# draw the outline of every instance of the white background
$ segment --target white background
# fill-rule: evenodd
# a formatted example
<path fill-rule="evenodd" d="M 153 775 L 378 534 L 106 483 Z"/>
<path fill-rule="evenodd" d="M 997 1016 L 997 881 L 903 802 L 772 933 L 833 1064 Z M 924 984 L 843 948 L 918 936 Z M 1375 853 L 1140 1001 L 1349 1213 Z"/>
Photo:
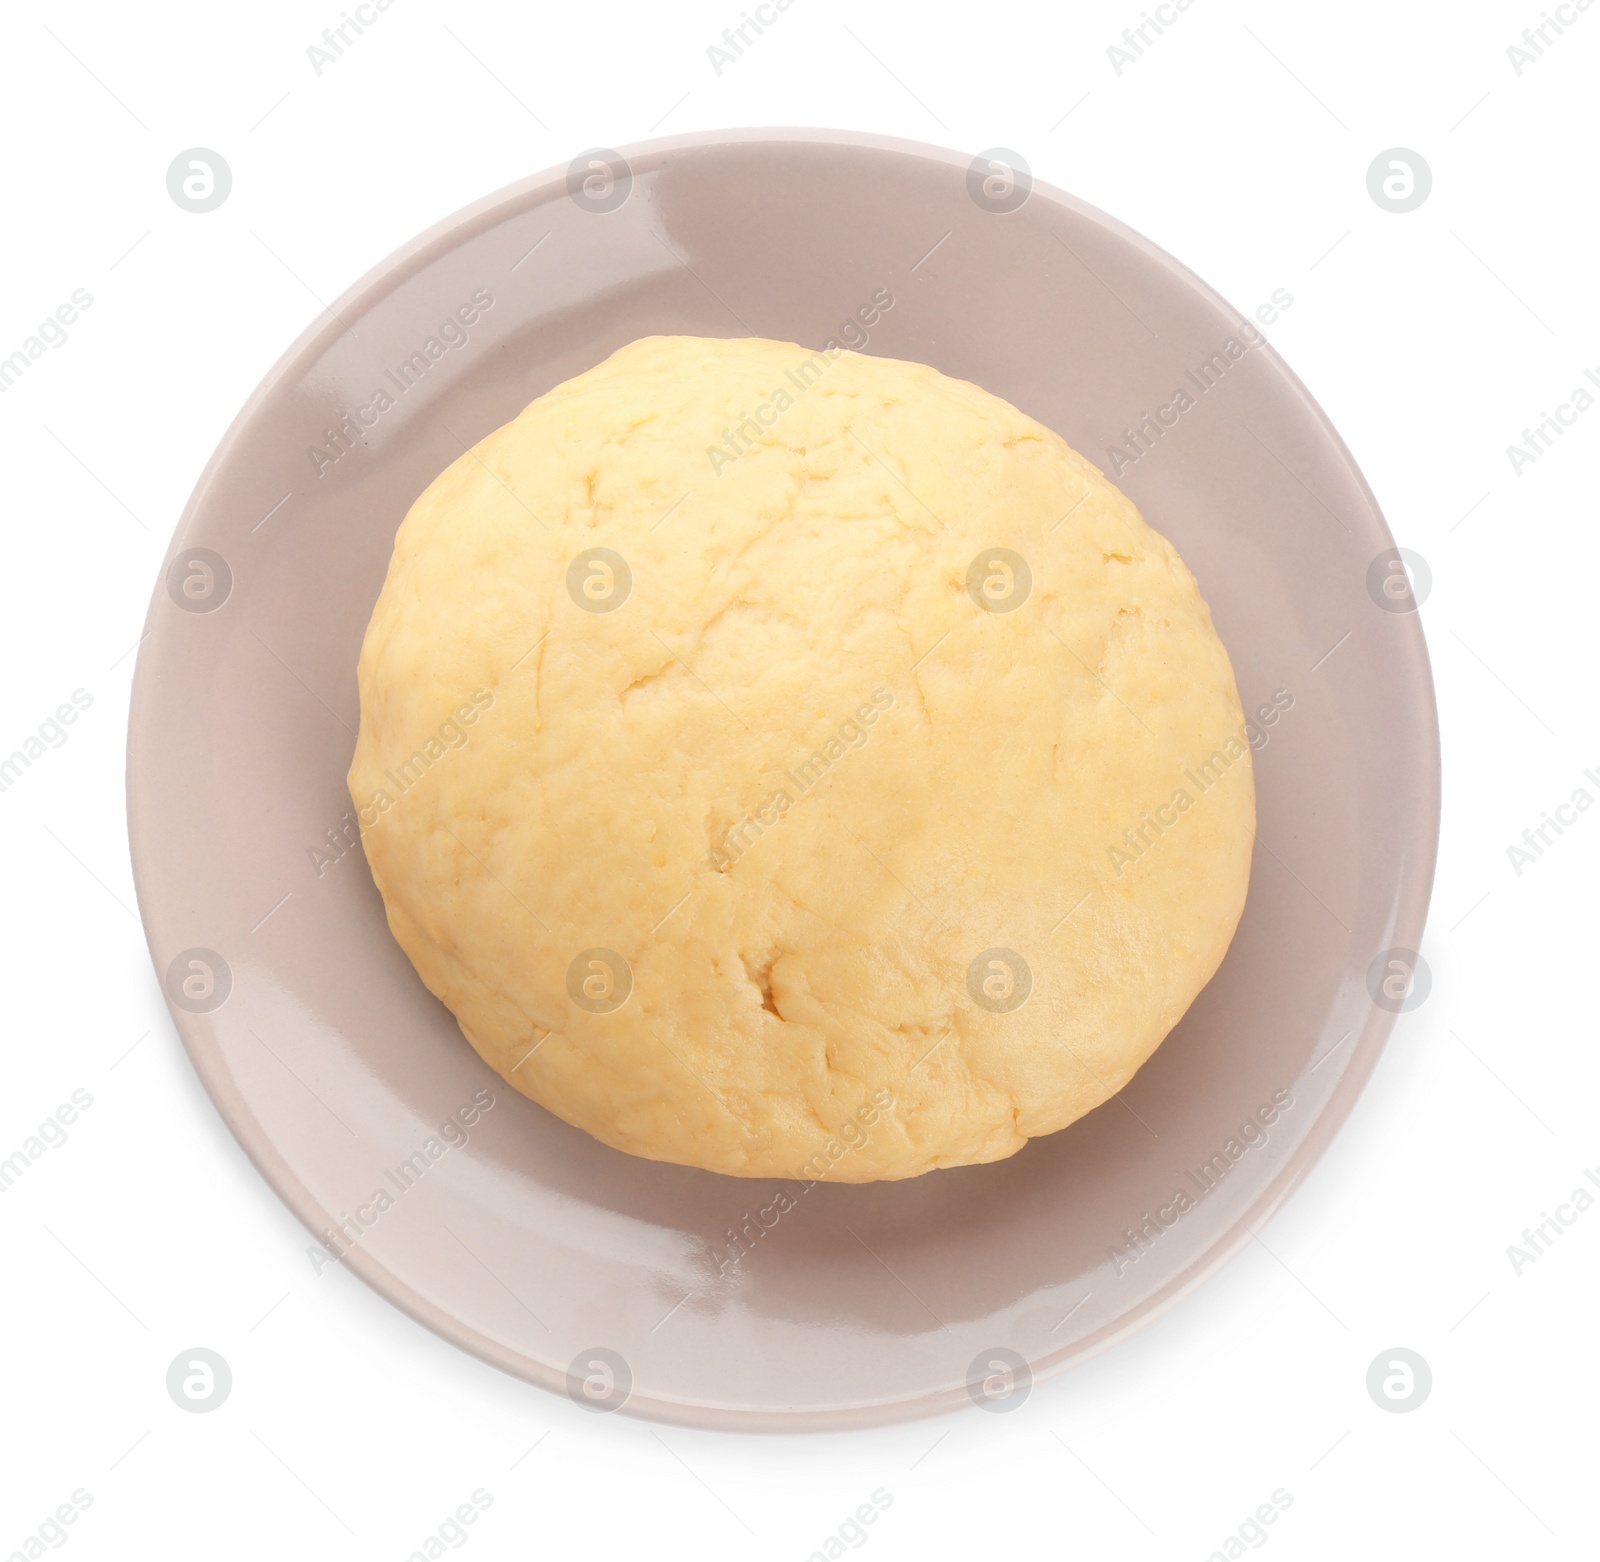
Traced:
<path fill-rule="evenodd" d="M 472 1557 L 806 1558 L 878 1487 L 894 1499 L 865 1542 L 873 1556 L 1208 1557 L 1279 1487 L 1293 1498 L 1262 1545 L 1278 1558 L 1592 1556 L 1600 1207 L 1517 1275 L 1506 1250 L 1600 1165 L 1593 989 L 1597 810 L 1517 876 L 1506 849 L 1600 767 L 1593 698 L 1599 407 L 1518 476 L 1506 447 L 1599 368 L 1594 165 L 1598 6 L 1518 76 L 1505 52 L 1540 8 L 1439 3 L 1307 7 L 1199 0 L 1119 77 L 1106 56 L 1139 2 L 956 8 L 800 0 L 720 76 L 706 56 L 740 4 L 533 6 L 399 0 L 320 77 L 306 56 L 340 4 L 14 5 L 0 24 L 4 244 L 0 251 L 0 357 L 79 287 L 95 302 L 0 401 L 2 564 L 0 751 L 16 746 L 78 688 L 91 709 L 0 800 L 9 1013 L 0 1052 L 0 1158 L 79 1088 L 94 1104 L 0 1200 L 0 1558 L 79 1488 L 93 1500 L 63 1540 L 73 1557 L 405 1558 L 477 1487 L 494 1502 L 467 1534 Z M 691 130 L 771 124 L 875 130 L 976 152 L 997 145 L 1175 253 L 1246 313 L 1281 287 L 1295 300 L 1270 333 L 1350 444 L 1401 542 L 1427 559 L 1434 581 L 1425 608 L 1446 752 L 1442 854 L 1425 952 L 1434 973 L 1334 1149 L 1255 1245 L 1163 1321 L 1000 1416 L 971 1412 L 871 1433 L 807 1438 L 726 1437 L 589 1414 L 483 1366 L 412 1324 L 339 1268 L 314 1277 L 304 1234 L 250 1167 L 200 1089 L 170 1025 L 134 913 L 123 804 L 125 720 L 134 646 L 173 525 L 206 457 L 256 382 L 320 308 L 392 249 L 468 201 L 587 149 Z M 234 171 L 230 199 L 207 216 L 180 211 L 165 191 L 167 164 L 193 145 L 218 149 Z M 163 1387 L 168 1361 L 201 1344 L 232 1364 L 232 1396 L 213 1414 L 184 1414 Z M 1406 216 L 1379 210 L 1365 188 L 1373 157 L 1396 145 L 1420 151 L 1434 172 L 1430 199 Z M 1418 1410 L 1386 1414 L 1365 1391 L 1368 1362 L 1395 1345 L 1421 1352 L 1435 1382 Z"/>

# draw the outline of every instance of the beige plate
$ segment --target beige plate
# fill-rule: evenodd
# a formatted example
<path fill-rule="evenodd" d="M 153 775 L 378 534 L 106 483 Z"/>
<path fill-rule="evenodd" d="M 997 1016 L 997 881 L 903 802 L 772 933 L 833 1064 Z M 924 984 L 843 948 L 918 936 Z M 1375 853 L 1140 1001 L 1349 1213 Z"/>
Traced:
<path fill-rule="evenodd" d="M 499 1085 L 393 942 L 359 849 L 317 871 L 311 852 L 341 820 L 357 715 L 356 656 L 402 514 L 440 469 L 538 395 L 644 334 L 759 335 L 819 346 L 881 287 L 894 294 L 869 350 L 928 363 L 1007 398 L 1109 469 L 1108 445 L 1163 407 L 1237 330 L 1237 313 L 1154 245 L 1072 198 L 926 146 L 831 132 L 758 131 L 671 139 L 626 151 L 631 179 L 594 157 L 511 188 L 448 220 L 368 275 L 286 354 L 238 417 L 196 487 L 154 596 L 133 692 L 128 778 L 133 858 L 148 939 L 187 1050 L 224 1118 L 277 1192 L 319 1237 L 350 1215 L 347 1265 L 413 1317 L 492 1364 L 585 1402 L 706 1428 L 802 1430 L 893 1422 L 969 1403 L 969 1384 L 1020 1358 L 1039 1376 L 1084 1359 L 1158 1314 L 1235 1253 L 1325 1149 L 1371 1071 L 1398 1004 L 1371 983 L 1420 943 L 1440 816 L 1436 714 L 1423 639 L 1386 526 L 1348 452 L 1302 385 L 1267 347 L 1235 361 L 1118 481 L 1198 575 L 1251 711 L 1282 689 L 1294 702 L 1257 756 L 1259 844 L 1245 917 L 1222 969 L 1166 1043 L 1116 1100 L 1010 1160 L 894 1184 L 816 1187 L 758 1239 L 738 1270 L 718 1273 L 730 1227 L 760 1220 L 775 1186 L 648 1162 L 606 1148 Z M 478 288 L 494 297 L 464 344 L 443 353 L 334 462 L 332 437 Z M 402 1193 L 391 1175 L 485 1085 L 498 1097 L 466 1146 L 450 1148 Z M 1229 1160 L 1228 1141 L 1280 1089 L 1293 1099 L 1264 1142 Z M 1150 1232 L 1129 1260 L 1129 1227 Z M 1195 1206 L 1168 1222 L 1183 1188 Z"/>

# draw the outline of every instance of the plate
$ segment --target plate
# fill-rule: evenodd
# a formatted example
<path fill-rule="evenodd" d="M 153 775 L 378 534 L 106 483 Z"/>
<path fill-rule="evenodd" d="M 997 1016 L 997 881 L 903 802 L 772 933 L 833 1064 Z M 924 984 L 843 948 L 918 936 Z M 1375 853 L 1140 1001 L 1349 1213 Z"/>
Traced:
<path fill-rule="evenodd" d="M 1032 1382 L 1105 1348 L 1177 1301 L 1245 1244 L 1329 1144 L 1371 1071 L 1395 1016 L 1424 990 L 1418 955 L 1439 827 L 1438 728 L 1424 641 L 1404 564 L 1352 457 L 1306 390 L 1245 318 L 1155 245 L 1073 198 L 1032 181 L 1011 154 L 966 155 L 851 133 L 773 130 L 684 137 L 590 154 L 473 205 L 406 247 L 341 297 L 279 362 L 239 415 L 201 477 L 154 592 L 135 678 L 127 771 L 133 863 L 148 940 L 182 1040 L 220 1113 L 271 1185 L 317 1238 L 312 1264 L 341 1262 L 414 1318 L 483 1359 L 585 1406 L 724 1430 L 808 1430 L 885 1423 L 972 1404 L 1012 1408 Z M 1177 1029 L 1116 1099 L 1009 1160 L 886 1185 L 814 1185 L 779 1212 L 780 1187 L 636 1159 L 603 1146 L 506 1088 L 480 1061 L 389 935 L 343 791 L 357 723 L 356 658 L 401 517 L 436 473 L 533 399 L 643 334 L 759 335 L 822 347 L 884 290 L 891 296 L 861 350 L 924 362 L 1004 396 L 1106 468 L 1199 578 L 1260 729 L 1258 843 L 1245 916 L 1224 964 Z"/>

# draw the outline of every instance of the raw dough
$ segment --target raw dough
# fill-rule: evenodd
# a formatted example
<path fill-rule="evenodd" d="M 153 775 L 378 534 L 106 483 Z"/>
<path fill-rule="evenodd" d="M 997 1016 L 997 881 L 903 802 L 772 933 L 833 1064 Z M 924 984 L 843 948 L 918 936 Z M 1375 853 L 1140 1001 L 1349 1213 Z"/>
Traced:
<path fill-rule="evenodd" d="M 756 339 L 647 337 L 542 397 L 443 471 L 406 515 L 360 657 L 361 730 L 348 781 L 393 934 L 488 1064 L 547 1109 L 622 1151 L 736 1175 L 860 1182 L 1003 1158 L 1106 1101 L 1152 1053 L 1220 964 L 1244 906 L 1255 823 L 1250 747 L 1230 664 L 1192 575 L 1123 494 L 1060 438 L 997 397 L 920 364 Z"/>

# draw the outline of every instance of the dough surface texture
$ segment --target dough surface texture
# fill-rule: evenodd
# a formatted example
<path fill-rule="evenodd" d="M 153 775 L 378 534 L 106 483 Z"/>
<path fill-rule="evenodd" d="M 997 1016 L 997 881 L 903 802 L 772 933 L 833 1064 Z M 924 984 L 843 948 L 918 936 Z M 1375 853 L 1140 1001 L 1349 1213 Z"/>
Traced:
<path fill-rule="evenodd" d="M 1223 959 L 1246 901 L 1256 811 L 1249 739 L 1230 662 L 1192 574 L 1125 496 L 1059 437 L 989 392 L 915 363 L 755 339 L 645 337 L 551 391 L 447 467 L 405 516 L 359 659 L 360 731 L 348 782 L 392 933 L 480 1055 L 516 1088 L 611 1147 L 739 1176 L 862 1182 L 999 1159 L 1079 1118 L 1120 1089 L 1173 1028 Z"/>

